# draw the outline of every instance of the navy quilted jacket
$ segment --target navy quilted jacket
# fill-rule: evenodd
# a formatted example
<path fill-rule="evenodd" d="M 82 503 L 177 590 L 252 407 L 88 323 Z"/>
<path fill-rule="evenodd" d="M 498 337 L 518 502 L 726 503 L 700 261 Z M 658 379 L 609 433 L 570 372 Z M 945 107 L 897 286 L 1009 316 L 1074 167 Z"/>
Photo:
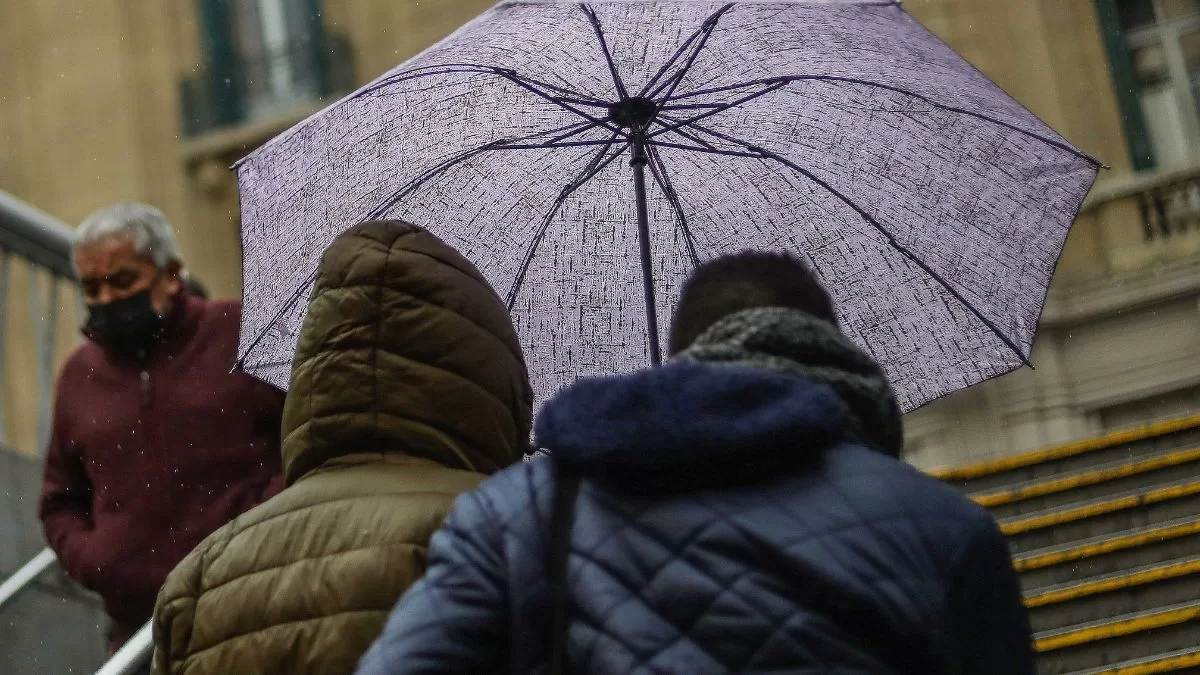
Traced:
<path fill-rule="evenodd" d="M 776 673 L 1022 675 L 1034 673 L 1029 626 L 1003 536 L 986 512 L 943 484 L 848 437 L 844 406 L 830 388 L 807 380 L 754 369 L 712 364 L 678 363 L 629 376 L 583 381 L 547 405 L 538 423 L 538 442 L 585 476 L 578 498 L 569 559 L 569 657 L 573 673 Z M 549 534 L 556 474 L 554 461 L 542 459 L 509 468 L 461 499 L 431 544 L 428 573 L 396 606 L 383 635 L 361 661 L 360 675 L 414 673 L 545 672 L 551 599 L 549 580 Z"/>

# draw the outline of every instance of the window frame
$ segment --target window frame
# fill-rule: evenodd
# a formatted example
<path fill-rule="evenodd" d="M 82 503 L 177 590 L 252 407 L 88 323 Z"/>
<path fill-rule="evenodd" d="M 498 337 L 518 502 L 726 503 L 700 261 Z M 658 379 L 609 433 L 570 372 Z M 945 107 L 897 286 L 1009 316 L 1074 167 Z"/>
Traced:
<path fill-rule="evenodd" d="M 1123 121 L 1131 161 L 1135 170 L 1150 170 L 1158 167 L 1159 159 L 1155 154 L 1147 122 L 1140 99 L 1140 92 L 1133 60 L 1134 50 L 1157 44 L 1162 45 L 1170 84 L 1178 100 L 1191 101 L 1192 105 L 1180 110 L 1191 142 L 1190 153 L 1200 159 L 1200 101 L 1193 95 L 1190 78 L 1179 39 L 1188 33 L 1200 33 L 1200 15 L 1163 21 L 1158 18 L 1163 14 L 1160 0 L 1152 0 L 1154 23 L 1127 31 L 1121 26 L 1118 0 L 1096 0 L 1097 15 L 1109 60 L 1109 68 Z"/>

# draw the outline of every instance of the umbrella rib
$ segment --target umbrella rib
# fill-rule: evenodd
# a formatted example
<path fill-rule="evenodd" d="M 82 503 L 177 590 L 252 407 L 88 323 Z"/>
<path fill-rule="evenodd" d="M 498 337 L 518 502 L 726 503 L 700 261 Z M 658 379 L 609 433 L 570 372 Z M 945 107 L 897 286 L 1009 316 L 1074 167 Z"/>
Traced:
<path fill-rule="evenodd" d="M 492 148 L 488 148 L 485 150 L 512 150 L 545 149 L 598 146 L 608 145 L 609 141 L 596 139 L 598 140 L 563 142 L 558 143 L 550 142 L 542 144 L 508 144 Z"/>
<path fill-rule="evenodd" d="M 655 145 L 648 145 L 647 150 L 651 172 L 657 184 L 663 192 L 675 213 L 687 247 L 694 268 L 700 266 L 700 260 L 695 246 L 695 242 L 677 193 L 671 182 L 664 163 Z"/>
<path fill-rule="evenodd" d="M 308 286 L 315 281 L 318 271 L 314 270 L 291 294 L 276 313 L 265 325 L 248 347 L 243 355 L 238 358 L 235 363 L 235 368 L 245 369 L 246 361 L 270 329 L 294 304 Z"/>
<path fill-rule="evenodd" d="M 361 219 L 359 222 L 379 218 L 398 202 L 418 187 L 446 170 L 461 162 L 488 151 L 498 150 L 517 149 L 522 146 L 508 147 L 509 143 L 574 129 L 567 136 L 580 133 L 595 127 L 589 123 L 579 123 L 540 132 L 516 139 L 508 140 L 503 139 L 479 146 L 442 162 L 411 181 Z M 238 367 L 243 367 L 247 359 L 276 321 L 291 308 L 307 286 L 316 279 L 315 270 L 288 298 L 260 333 L 254 339 L 242 357 L 237 360 Z M 530 149 L 560 146 L 524 146 Z"/>
<path fill-rule="evenodd" d="M 574 90 L 564 88 L 550 83 L 517 73 L 510 69 L 498 69 L 496 70 L 506 70 L 514 76 L 523 80 L 528 83 L 542 87 L 548 90 L 557 92 L 581 101 L 587 102 L 587 104 L 598 107 L 608 107 L 608 102 L 599 99 Z"/>
<path fill-rule="evenodd" d="M 718 108 L 722 107 L 725 104 L 718 104 L 714 103 L 706 104 L 699 103 L 697 104 L 671 105 L 663 105 L 658 108 L 661 110 L 667 111 L 690 110 L 696 110 Z"/>
<path fill-rule="evenodd" d="M 476 147 L 443 161 L 415 178 L 369 212 L 360 220 L 368 220 L 379 218 L 400 200 L 407 196 L 413 190 L 444 171 L 466 160 L 485 152 L 514 149 L 537 149 L 569 146 L 554 145 L 557 142 L 596 127 L 592 124 L 584 122 L 543 131 L 512 139 L 500 139 Z M 520 144 L 520 142 L 549 134 L 567 131 L 545 144 Z"/>
<path fill-rule="evenodd" d="M 761 155 L 756 153 L 750 152 L 726 150 L 713 147 L 710 145 L 707 147 L 696 145 L 697 146 L 675 143 L 658 141 L 654 141 L 653 145 L 657 147 L 671 148 L 708 154 L 735 157 L 742 157 L 762 159 Z"/>
<path fill-rule="evenodd" d="M 619 135 L 624 135 L 619 128 L 611 126 L 605 119 L 594 117 L 534 87 L 523 81 L 512 71 L 498 69 L 496 73 L 552 103 L 589 121 L 596 125 L 607 129 Z"/>
<path fill-rule="evenodd" d="M 261 368 L 271 367 L 283 365 L 291 365 L 292 359 L 259 362 L 248 364 L 250 367 Z M 237 367 L 245 369 L 243 368 L 247 365 L 239 362 Z"/>
<path fill-rule="evenodd" d="M 408 183 L 386 200 L 367 213 L 359 222 L 373 220 L 379 218 L 396 203 L 421 185 L 447 169 L 487 150 L 504 141 L 495 141 L 488 144 L 471 149 L 440 163 L 432 169 L 425 172 Z M 238 366 L 242 365 L 244 361 L 257 346 L 270 328 L 285 312 L 289 310 L 308 284 L 314 280 L 316 275 L 315 270 L 307 280 L 296 289 L 283 304 L 277 312 L 255 339 L 246 351 L 245 356 L 238 360 Z"/>
<path fill-rule="evenodd" d="M 609 165 L 630 146 L 627 142 L 605 159 L 619 135 L 614 133 L 605 147 L 600 151 L 577 177 L 561 191 L 555 202 L 541 223 L 523 257 L 512 286 L 505 297 L 506 305 L 510 311 L 514 305 L 534 256 L 551 223 L 569 196 L 585 183 Z"/>
<path fill-rule="evenodd" d="M 608 105 L 604 102 L 581 92 L 538 80 L 518 73 L 512 70 L 483 64 L 469 63 L 443 63 L 420 67 L 394 74 L 386 77 L 356 93 L 353 98 L 377 91 L 383 88 L 414 79 L 434 75 L 458 73 L 470 73 L 499 75 L 503 77 L 511 76 L 522 79 L 531 84 L 597 105 Z"/>
<path fill-rule="evenodd" d="M 690 149 L 701 150 L 720 151 L 717 147 L 700 137 L 687 132 L 682 128 L 675 128 L 673 133 L 704 147 L 702 148 L 692 148 L 681 145 L 681 149 Z M 652 141 L 652 143 L 665 147 L 670 147 L 667 142 L 661 141 Z M 653 123 L 666 127 L 667 125 L 661 120 L 656 118 Z"/>
<path fill-rule="evenodd" d="M 753 92 L 726 104 L 691 117 L 676 121 L 653 133 L 647 137 L 651 139 L 655 137 L 678 129 L 723 112 L 737 106 L 777 91 L 788 83 L 784 82 L 773 84 L 759 91 Z"/>
<path fill-rule="evenodd" d="M 692 33 L 687 40 L 682 43 L 676 51 L 660 68 L 655 74 L 643 87 L 639 92 L 638 97 L 645 97 L 647 93 L 679 58 L 687 50 L 689 46 L 704 30 L 703 25 Z"/>
<path fill-rule="evenodd" d="M 392 86 L 413 80 L 436 75 L 453 74 L 495 74 L 485 66 L 472 64 L 438 64 L 393 74 L 379 80 L 369 85 L 352 95 L 354 99 L 367 95 L 375 93 Z"/>
<path fill-rule="evenodd" d="M 604 35 L 600 21 L 593 8 L 586 4 L 580 4 L 581 9 L 587 16 L 593 28 L 610 72 L 620 100 L 629 99 L 627 90 L 616 65 Z"/>
<path fill-rule="evenodd" d="M 714 30 L 719 19 L 732 8 L 734 4 L 730 3 L 719 8 L 705 20 L 701 26 L 694 32 L 643 89 L 640 95 L 652 99 L 656 97 L 669 85 L 670 89 L 662 102 L 667 101 L 693 64 Z M 655 82 L 674 64 L 697 38 L 701 41 L 692 49 L 687 61 L 680 70 L 665 81 L 655 86 Z"/>
<path fill-rule="evenodd" d="M 898 241 L 884 226 L 847 196 L 808 170 L 780 155 L 755 145 L 700 125 L 692 124 L 693 128 L 739 146 L 757 154 L 762 159 L 771 159 L 801 174 L 855 211 L 862 219 L 878 231 L 890 245 L 915 264 L 940 285 L 981 321 L 1008 347 L 1020 358 L 1023 364 L 1029 365 L 1028 357 L 1021 350 L 994 322 L 987 318 L 941 276 Z"/>
<path fill-rule="evenodd" d="M 838 76 L 816 75 L 796 75 L 750 81 L 738 84 L 695 91 L 679 95 L 670 100 L 676 101 L 696 96 L 706 95 L 761 85 L 777 85 L 781 86 L 801 81 L 841 82 L 886 90 L 905 95 L 942 110 L 953 113 L 973 117 L 1020 133 L 1062 150 L 1099 166 L 1104 165 L 1089 155 L 1065 143 L 1025 129 L 983 113 L 941 103 L 927 96 L 898 87 L 868 80 Z"/>
<path fill-rule="evenodd" d="M 595 101 L 587 99 L 583 99 L 564 97 L 556 97 L 557 101 L 585 107 L 591 107 L 607 109 L 611 107 L 610 103 Z"/>
<path fill-rule="evenodd" d="M 566 132 L 549 140 L 548 143 L 553 143 L 564 140 L 582 132 L 595 128 L 595 124 L 585 121 L 576 124 L 567 126 L 538 133 L 535 137 L 560 132 Z M 520 141 L 525 139 L 516 139 Z"/>

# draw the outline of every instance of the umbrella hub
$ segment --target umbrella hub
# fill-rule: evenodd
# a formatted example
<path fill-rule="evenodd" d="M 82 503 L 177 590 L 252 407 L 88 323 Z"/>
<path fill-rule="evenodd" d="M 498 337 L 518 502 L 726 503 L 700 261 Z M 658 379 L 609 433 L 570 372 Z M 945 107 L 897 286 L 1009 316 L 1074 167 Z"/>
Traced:
<path fill-rule="evenodd" d="M 629 97 L 613 103 L 609 105 L 609 117 L 611 121 L 622 127 L 628 128 L 634 131 L 638 131 L 646 129 L 654 119 L 658 110 L 658 104 L 653 99 L 642 97 Z"/>

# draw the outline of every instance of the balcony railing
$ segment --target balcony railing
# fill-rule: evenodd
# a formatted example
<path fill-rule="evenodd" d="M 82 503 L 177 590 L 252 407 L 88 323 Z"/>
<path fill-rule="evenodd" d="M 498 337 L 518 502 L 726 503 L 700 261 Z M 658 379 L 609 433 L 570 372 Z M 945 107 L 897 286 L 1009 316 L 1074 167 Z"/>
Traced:
<path fill-rule="evenodd" d="M 356 85 L 352 45 L 344 35 L 333 33 L 324 35 L 325 48 L 317 51 L 309 42 L 295 43 L 282 52 L 235 56 L 232 65 L 232 76 L 221 81 L 207 68 L 199 69 L 181 81 L 180 93 L 184 136 L 192 136 L 268 117 L 274 112 L 288 109 L 300 103 L 322 100 L 349 92 Z"/>
<path fill-rule="evenodd" d="M 1148 240 L 1170 237 L 1174 234 L 1180 234 L 1192 229 L 1200 229 L 1200 176 L 1192 176 L 1177 182 L 1172 182 L 1149 189 L 1138 195 L 1140 213 L 1142 217 L 1144 238 Z"/>
<path fill-rule="evenodd" d="M 1200 165 L 1176 170 L 1134 175 L 1128 179 L 1097 187 L 1089 197 L 1084 210 L 1095 209 L 1118 200 L 1131 199 L 1136 201 L 1140 218 L 1141 236 L 1146 241 L 1157 241 L 1200 231 Z"/>

